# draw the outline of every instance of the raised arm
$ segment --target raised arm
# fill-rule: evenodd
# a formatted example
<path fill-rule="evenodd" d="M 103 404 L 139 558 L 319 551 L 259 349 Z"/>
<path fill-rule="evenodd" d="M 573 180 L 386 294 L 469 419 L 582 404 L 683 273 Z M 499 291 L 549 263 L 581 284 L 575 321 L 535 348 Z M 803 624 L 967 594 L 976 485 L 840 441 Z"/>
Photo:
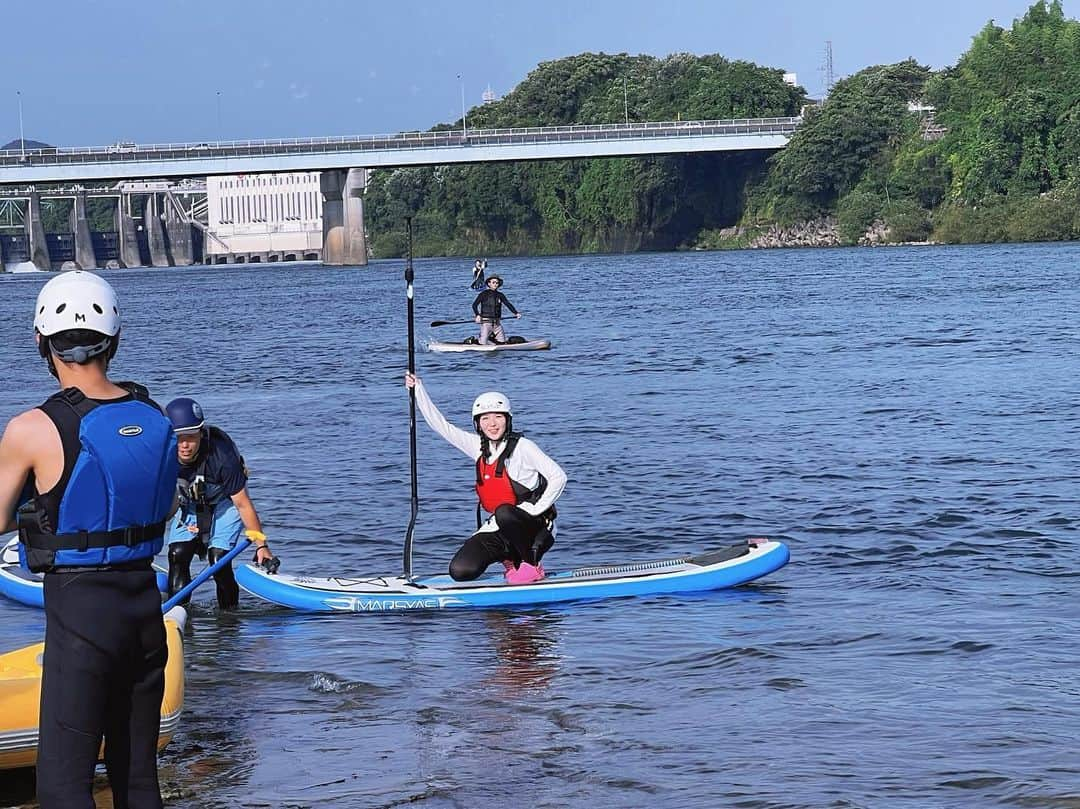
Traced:
<path fill-rule="evenodd" d="M 480 455 L 480 439 L 479 435 L 465 431 L 449 423 L 429 396 L 419 377 L 406 374 L 406 386 L 409 387 L 410 379 L 414 380 L 413 388 L 416 394 L 416 402 L 422 416 L 432 430 L 472 459 L 476 460 Z"/>

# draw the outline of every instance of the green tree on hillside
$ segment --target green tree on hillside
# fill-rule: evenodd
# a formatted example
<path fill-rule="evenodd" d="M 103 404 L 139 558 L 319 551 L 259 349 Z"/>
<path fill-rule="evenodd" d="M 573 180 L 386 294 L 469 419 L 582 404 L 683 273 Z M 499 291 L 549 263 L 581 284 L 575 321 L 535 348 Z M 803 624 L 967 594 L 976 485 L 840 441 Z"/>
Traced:
<path fill-rule="evenodd" d="M 938 118 L 949 130 L 938 148 L 948 156 L 951 176 L 950 199 L 971 205 L 997 195 L 1043 193 L 1065 181 L 1080 179 L 1080 45 L 1080 23 L 1065 19 L 1059 0 L 1035 3 L 1008 31 L 988 22 L 954 68 L 943 71 L 928 85 L 928 99 L 938 107 Z"/>
<path fill-rule="evenodd" d="M 763 214 L 784 221 L 806 218 L 834 210 L 839 199 L 854 190 L 871 169 L 884 169 L 903 140 L 912 136 L 915 124 L 908 110 L 908 102 L 921 97 L 930 70 L 911 60 L 896 64 L 871 67 L 837 83 L 826 101 L 818 108 L 809 110 L 806 119 L 785 150 L 773 158 L 765 197 L 758 202 Z"/>
<path fill-rule="evenodd" d="M 400 224 L 406 212 L 416 216 L 418 252 L 453 254 L 605 250 L 670 249 L 693 240 L 701 227 L 733 224 L 740 216 L 747 181 L 764 170 L 764 157 L 731 154 L 470 165 L 375 172 L 367 194 L 367 223 L 376 255 L 398 255 L 401 250 Z M 675 55 L 664 58 L 589 53 L 541 64 L 504 99 L 468 111 L 469 129 L 578 124 L 622 123 L 628 114 L 631 121 L 789 116 L 799 112 L 805 92 L 783 82 L 782 72 L 716 56 Z M 460 128 L 461 121 L 438 128 Z"/>
<path fill-rule="evenodd" d="M 844 241 L 857 242 L 874 222 L 884 222 L 893 240 L 985 241 L 1080 238 L 1080 23 L 1065 18 L 1060 0 L 1038 0 L 1008 30 L 989 21 L 954 66 L 934 74 L 913 60 L 867 68 L 837 83 L 824 103 L 811 109 L 785 149 L 767 161 L 760 152 L 445 167 L 376 172 L 368 192 L 368 226 L 378 255 L 395 255 L 401 250 L 401 221 L 406 212 L 416 216 L 419 252 L 448 254 L 663 249 L 724 239 L 721 229 L 737 224 L 789 223 L 835 214 Z M 796 115 L 805 101 L 803 90 L 785 85 L 780 71 L 711 55 L 674 54 L 665 58 L 588 53 L 541 64 L 503 100 L 468 111 L 470 128 L 580 124 L 615 124 L 630 120 L 715 119 Z M 932 118 L 908 109 L 911 101 L 924 101 L 936 108 Z M 436 128 L 460 128 L 461 121 Z"/>
<path fill-rule="evenodd" d="M 956 65 L 935 75 L 911 61 L 867 69 L 838 84 L 823 105 L 811 114 L 784 151 L 773 159 L 766 183 L 752 194 L 751 218 L 787 222 L 830 213 L 838 214 L 843 238 L 854 242 L 870 217 L 887 222 L 893 239 L 919 238 L 936 222 L 936 237 L 950 241 L 996 241 L 1019 238 L 1067 238 L 1079 235 L 1066 212 L 1080 193 L 1080 23 L 1065 19 L 1060 2 L 1040 0 L 1007 30 L 988 22 Z M 907 111 L 907 101 L 922 99 L 936 107 L 935 121 L 946 133 L 938 140 L 925 140 L 920 119 Z"/>

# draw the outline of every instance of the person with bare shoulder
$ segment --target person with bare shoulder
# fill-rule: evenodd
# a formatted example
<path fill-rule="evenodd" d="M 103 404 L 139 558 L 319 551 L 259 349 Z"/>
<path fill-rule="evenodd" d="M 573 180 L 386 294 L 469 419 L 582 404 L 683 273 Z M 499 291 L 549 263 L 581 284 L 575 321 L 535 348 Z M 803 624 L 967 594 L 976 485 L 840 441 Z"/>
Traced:
<path fill-rule="evenodd" d="M 37 796 L 42 809 L 93 807 L 92 784 L 101 744 L 115 806 L 138 809 L 162 807 L 157 768 L 157 742 L 167 649 L 160 598 L 151 561 L 162 548 L 166 522 L 174 509 L 178 468 L 177 447 L 170 423 L 142 385 L 110 381 L 106 371 L 119 346 L 120 316 L 116 295 L 109 283 L 89 272 L 70 271 L 53 278 L 41 289 L 36 302 L 34 324 L 38 349 L 62 389 L 38 407 L 11 418 L 0 441 L 0 521 L 7 530 L 18 527 L 20 561 L 32 571 L 42 572 L 46 619 L 37 762 Z"/>

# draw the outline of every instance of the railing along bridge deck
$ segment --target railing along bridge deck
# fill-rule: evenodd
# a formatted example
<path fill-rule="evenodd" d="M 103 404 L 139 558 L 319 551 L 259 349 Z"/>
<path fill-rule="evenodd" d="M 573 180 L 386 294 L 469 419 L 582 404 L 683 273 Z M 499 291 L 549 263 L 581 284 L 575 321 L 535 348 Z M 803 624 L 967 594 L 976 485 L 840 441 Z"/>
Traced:
<path fill-rule="evenodd" d="M 0 184 L 22 182 L 57 182 L 77 180 L 314 170 L 340 168 L 421 165 L 578 157 L 618 156 L 686 152 L 781 148 L 801 122 L 801 117 L 774 118 L 453 130 L 376 135 L 186 143 L 144 144 L 121 143 L 102 147 L 70 147 L 0 151 Z"/>

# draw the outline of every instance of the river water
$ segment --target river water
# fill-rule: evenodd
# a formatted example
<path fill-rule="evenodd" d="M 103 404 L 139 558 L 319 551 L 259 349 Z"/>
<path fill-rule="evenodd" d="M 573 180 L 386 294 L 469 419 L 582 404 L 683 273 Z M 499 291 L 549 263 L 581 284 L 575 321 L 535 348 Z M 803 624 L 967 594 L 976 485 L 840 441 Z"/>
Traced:
<path fill-rule="evenodd" d="M 515 403 L 515 422 L 570 473 L 549 568 L 665 557 L 763 534 L 789 543 L 792 563 L 754 585 L 731 591 L 504 611 L 307 616 L 277 609 L 244 595 L 238 614 L 217 615 L 211 586 L 197 593 L 187 638 L 187 701 L 181 728 L 160 761 L 164 787 L 172 807 L 855 807 L 1080 806 L 1077 612 L 1080 415 L 1077 378 L 1080 244 L 699 253 L 490 260 L 523 317 L 509 331 L 554 340 L 551 352 L 497 356 L 417 355 L 419 371 L 446 414 L 464 426 L 475 393 L 499 388 Z M 408 400 L 400 379 L 406 362 L 403 262 L 339 269 L 309 265 L 114 271 L 126 325 L 113 376 L 143 381 L 160 400 L 191 394 L 238 442 L 252 470 L 250 491 L 287 572 L 397 573 L 409 509 Z M 473 523 L 472 466 L 421 424 L 416 571 L 440 572 Z M 0 276 L 1 416 L 5 420 L 53 391 L 31 339 L 30 316 L 40 277 Z M 470 327 L 428 328 L 429 321 L 468 316 L 471 259 L 416 262 L 417 339 L 464 337 Z M 40 639 L 41 613 L 4 602 L 0 607 L 0 649 Z M 26 801 L 25 783 L 0 779 L 0 804 Z"/>

